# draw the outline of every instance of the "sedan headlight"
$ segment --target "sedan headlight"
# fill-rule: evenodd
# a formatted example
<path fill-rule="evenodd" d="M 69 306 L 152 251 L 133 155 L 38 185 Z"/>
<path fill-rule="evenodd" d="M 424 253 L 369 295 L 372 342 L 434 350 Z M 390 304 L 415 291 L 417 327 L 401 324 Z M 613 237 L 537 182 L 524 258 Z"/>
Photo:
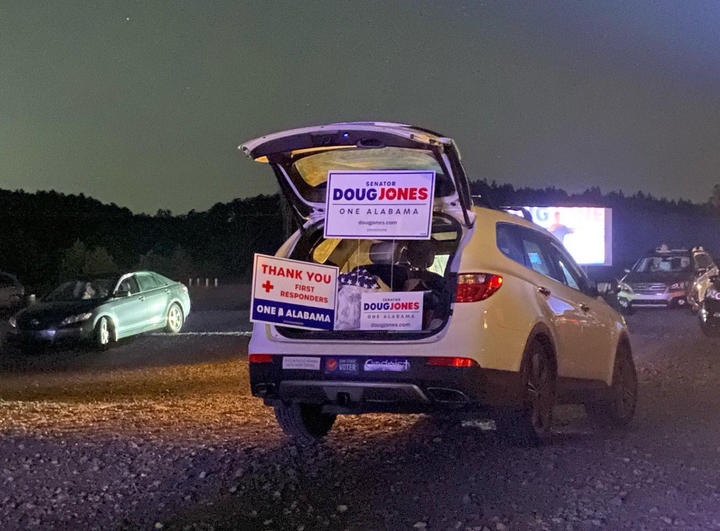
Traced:
<path fill-rule="evenodd" d="M 78 315 L 67 317 L 61 321 L 60 325 L 63 326 L 74 324 L 88 320 L 92 315 L 92 313 L 85 313 Z"/>
<path fill-rule="evenodd" d="M 8 319 L 8 323 L 9 323 L 11 327 L 16 328 L 17 324 L 17 321 L 16 316 L 12 316 Z"/>
<path fill-rule="evenodd" d="M 678 283 L 674 283 L 668 288 L 671 290 L 682 290 L 686 288 L 686 286 L 685 282 L 676 282 Z"/>

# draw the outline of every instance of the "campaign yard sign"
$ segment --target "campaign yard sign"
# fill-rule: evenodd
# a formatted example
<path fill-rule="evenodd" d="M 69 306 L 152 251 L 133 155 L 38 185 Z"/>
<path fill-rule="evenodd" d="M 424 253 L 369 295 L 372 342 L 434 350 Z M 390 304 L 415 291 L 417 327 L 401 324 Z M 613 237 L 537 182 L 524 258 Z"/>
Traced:
<path fill-rule="evenodd" d="M 380 330 L 413 331 L 422 330 L 423 298 L 424 292 L 393 292 L 363 293 L 361 297 L 361 310 L 360 329 L 365 330 Z"/>
<path fill-rule="evenodd" d="M 328 171 L 324 234 L 325 238 L 369 239 L 430 239 L 431 231 L 435 178 L 435 171 L 411 170 L 383 170 L 379 171 Z"/>
<path fill-rule="evenodd" d="M 334 267 L 258 254 L 255 254 L 254 262 L 250 321 L 255 322 L 266 323 L 290 327 L 321 330 L 333 330 L 335 318 L 338 268 Z"/>

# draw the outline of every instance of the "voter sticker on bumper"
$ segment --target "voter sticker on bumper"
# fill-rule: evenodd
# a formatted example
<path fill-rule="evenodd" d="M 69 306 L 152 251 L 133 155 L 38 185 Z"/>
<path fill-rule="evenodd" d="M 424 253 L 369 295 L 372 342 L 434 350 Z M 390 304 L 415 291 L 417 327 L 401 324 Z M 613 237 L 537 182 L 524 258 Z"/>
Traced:
<path fill-rule="evenodd" d="M 359 363 L 357 358 L 334 357 L 332 358 L 326 358 L 324 366 L 324 372 L 330 374 L 358 374 L 359 370 Z"/>
<path fill-rule="evenodd" d="M 400 358 L 370 358 L 365 361 L 364 366 L 364 372 L 405 372 L 410 370 L 410 363 L 408 359 Z"/>
<path fill-rule="evenodd" d="M 304 356 L 300 357 L 283 356 L 282 367 L 283 369 L 302 370 L 320 370 L 321 358 L 319 357 L 308 357 Z"/>

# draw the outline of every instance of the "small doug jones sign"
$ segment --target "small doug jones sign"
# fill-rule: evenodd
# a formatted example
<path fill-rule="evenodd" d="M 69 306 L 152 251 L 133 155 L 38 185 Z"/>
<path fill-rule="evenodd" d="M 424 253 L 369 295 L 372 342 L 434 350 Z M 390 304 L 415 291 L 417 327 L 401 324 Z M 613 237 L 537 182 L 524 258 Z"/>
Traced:
<path fill-rule="evenodd" d="M 381 171 L 328 171 L 324 238 L 375 239 L 430 239 L 431 232 L 435 178 L 435 171 L 385 170 Z"/>
<path fill-rule="evenodd" d="M 335 317 L 338 268 L 258 254 L 255 253 L 250 321 L 300 328 L 326 330 L 333 330 Z"/>

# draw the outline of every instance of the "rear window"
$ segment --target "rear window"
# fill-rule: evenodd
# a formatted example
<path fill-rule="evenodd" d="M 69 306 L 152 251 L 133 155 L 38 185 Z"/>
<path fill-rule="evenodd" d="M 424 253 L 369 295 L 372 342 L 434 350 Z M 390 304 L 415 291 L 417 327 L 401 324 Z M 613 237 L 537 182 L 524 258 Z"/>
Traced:
<path fill-rule="evenodd" d="M 521 245 L 518 233 L 518 228 L 510 224 L 502 223 L 497 225 L 496 233 L 497 247 L 504 255 L 521 264 L 526 266 L 524 251 Z"/>
<path fill-rule="evenodd" d="M 161 286 L 167 286 L 173 283 L 173 281 L 166 277 L 162 275 L 155 273 L 154 275 L 157 280 Z"/>
<path fill-rule="evenodd" d="M 329 171 L 338 170 L 370 171 L 375 170 L 425 170 L 434 171 L 436 175 L 435 197 L 444 197 L 452 195 L 456 190 L 451 179 L 443 173 L 443 169 L 431 151 L 417 149 L 393 147 L 380 148 L 362 149 L 355 148 L 345 149 L 334 149 L 317 153 L 305 154 L 296 157 L 290 165 L 286 168 L 294 185 L 306 201 L 313 203 L 325 203 L 327 177 Z"/>

